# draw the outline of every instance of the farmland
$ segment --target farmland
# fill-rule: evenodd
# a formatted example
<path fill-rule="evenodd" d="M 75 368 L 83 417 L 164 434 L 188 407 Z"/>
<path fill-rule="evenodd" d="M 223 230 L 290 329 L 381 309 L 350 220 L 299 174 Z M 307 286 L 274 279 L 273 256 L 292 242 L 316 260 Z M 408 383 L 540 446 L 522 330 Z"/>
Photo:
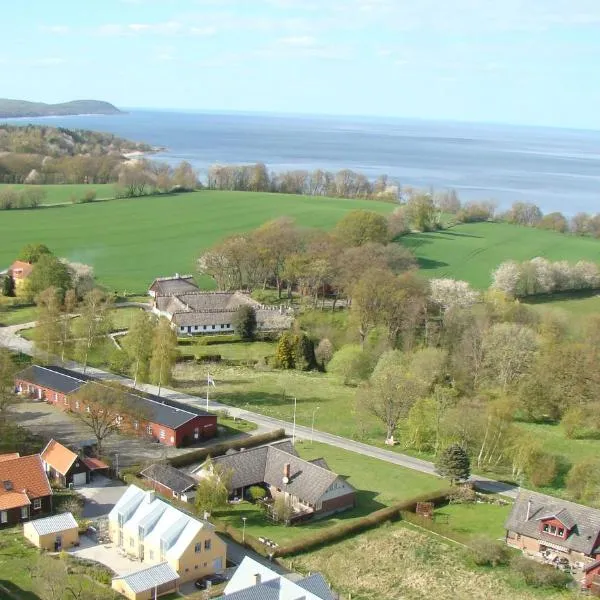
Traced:
<path fill-rule="evenodd" d="M 49 205 L 53 205 L 65 203 L 71 203 L 73 199 L 80 200 L 90 191 L 95 191 L 97 200 L 112 198 L 114 197 L 114 184 L 75 184 L 53 185 L 38 185 L 34 186 L 30 185 L 13 184 L 0 184 L 0 190 L 9 188 L 17 190 L 24 189 L 30 189 L 43 190 L 46 195 L 42 203 Z"/>
<path fill-rule="evenodd" d="M 427 277 L 446 277 L 466 280 L 476 288 L 483 289 L 489 287 L 491 280 L 490 274 L 500 263 L 508 259 L 525 260 L 540 256 L 552 260 L 562 260 L 575 261 L 583 259 L 600 262 L 600 242 L 594 239 L 574 236 L 502 223 L 487 223 L 459 224 L 444 231 L 414 234 L 403 237 L 401 242 L 411 249 L 419 259 L 420 265 Z"/>
<path fill-rule="evenodd" d="M 393 210 L 393 205 L 386 203 L 260 193 L 206 191 L 172 196 L 150 197 L 57 207 L 51 209 L 4 212 L 0 220 L 0 237 L 3 241 L 0 251 L 0 265 L 8 266 L 23 245 L 29 242 L 44 242 L 59 256 L 93 265 L 100 282 L 119 292 L 136 293 L 144 292 L 148 284 L 158 275 L 195 271 L 195 260 L 200 252 L 228 235 L 253 229 L 268 220 L 284 215 L 295 218 L 301 225 L 327 228 L 333 226 L 347 212 L 354 209 L 368 209 L 387 214 Z"/>

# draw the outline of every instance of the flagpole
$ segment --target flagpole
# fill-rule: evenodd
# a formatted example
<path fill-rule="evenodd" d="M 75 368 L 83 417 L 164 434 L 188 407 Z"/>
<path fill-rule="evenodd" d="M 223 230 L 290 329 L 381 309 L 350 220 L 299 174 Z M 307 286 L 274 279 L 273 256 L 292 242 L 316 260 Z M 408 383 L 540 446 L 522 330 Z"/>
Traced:
<path fill-rule="evenodd" d="M 210 374 L 208 374 L 207 377 L 206 396 L 206 410 L 208 413 L 209 409 L 209 398 L 210 378 Z"/>

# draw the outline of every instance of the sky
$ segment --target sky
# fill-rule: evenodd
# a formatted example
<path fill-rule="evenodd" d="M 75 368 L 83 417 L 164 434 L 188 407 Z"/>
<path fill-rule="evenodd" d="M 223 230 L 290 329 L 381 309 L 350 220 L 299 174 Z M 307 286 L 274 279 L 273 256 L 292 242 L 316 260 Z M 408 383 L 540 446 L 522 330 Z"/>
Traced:
<path fill-rule="evenodd" d="M 2 43 L 0 47 L 0 97 L 56 102 L 84 98 L 107 100 L 121 107 L 378 116 L 510 123 L 600 129 L 600 0 L 86 0 L 7 0 L 2 9 Z"/>

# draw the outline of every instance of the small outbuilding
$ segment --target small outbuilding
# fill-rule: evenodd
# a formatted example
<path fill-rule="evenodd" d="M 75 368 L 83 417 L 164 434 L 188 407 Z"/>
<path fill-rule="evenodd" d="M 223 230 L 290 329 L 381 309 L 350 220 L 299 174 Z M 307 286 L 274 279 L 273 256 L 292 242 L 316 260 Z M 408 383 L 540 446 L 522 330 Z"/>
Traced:
<path fill-rule="evenodd" d="M 175 468 L 170 465 L 157 463 L 152 465 L 141 471 L 140 475 L 152 484 L 154 490 L 168 497 L 173 497 L 185 502 L 193 502 L 195 497 L 195 488 L 198 482 L 195 478 L 182 471 Z"/>
<path fill-rule="evenodd" d="M 85 460 L 81 458 L 74 452 L 52 438 L 42 452 L 41 456 L 48 478 L 52 481 L 54 481 L 63 487 L 67 487 L 72 484 L 74 486 L 84 486 L 90 482 L 90 469 Z"/>
<path fill-rule="evenodd" d="M 131 600 L 153 600 L 158 597 L 178 591 L 179 583 L 179 574 L 166 562 L 158 564 L 124 576 L 114 578 L 112 581 L 112 588 L 118 592 Z"/>
<path fill-rule="evenodd" d="M 70 548 L 79 544 L 78 524 L 73 516 L 70 512 L 30 521 L 24 524 L 23 531 L 24 537 L 38 548 L 48 551 L 55 552 Z"/>

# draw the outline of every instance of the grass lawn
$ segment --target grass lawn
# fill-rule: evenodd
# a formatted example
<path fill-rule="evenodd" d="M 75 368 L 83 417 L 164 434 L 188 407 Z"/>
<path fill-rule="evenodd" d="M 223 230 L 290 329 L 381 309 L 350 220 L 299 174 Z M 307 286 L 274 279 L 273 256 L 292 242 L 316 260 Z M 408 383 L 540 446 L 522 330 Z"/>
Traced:
<path fill-rule="evenodd" d="M 574 261 L 585 259 L 600 262 L 600 241 L 590 238 L 579 237 L 501 223 L 474 223 L 458 225 L 443 231 L 407 235 L 402 238 L 402 243 L 414 251 L 427 277 L 447 277 L 466 280 L 479 289 L 488 288 L 491 282 L 491 272 L 502 262 L 509 259 L 524 260 L 540 256 L 552 260 L 565 260 Z"/>
<path fill-rule="evenodd" d="M 274 355 L 278 343 L 274 342 L 257 341 L 253 342 L 237 342 L 233 343 L 225 341 L 222 343 L 207 345 L 203 344 L 201 338 L 193 338 L 191 344 L 182 345 L 178 346 L 181 354 L 192 354 L 197 357 L 208 355 L 221 355 L 222 359 L 229 360 L 246 361 L 250 362 L 257 361 L 265 357 Z"/>
<path fill-rule="evenodd" d="M 488 569 L 472 567 L 464 558 L 464 551 L 424 532 L 418 531 L 403 523 L 382 526 L 338 543 L 293 558 L 293 566 L 307 572 L 320 571 L 332 585 L 334 590 L 346 597 L 351 594 L 352 600 L 426 600 L 433 599 L 482 600 L 535 600 L 540 599 L 555 600 L 575 597 L 568 592 L 551 592 L 527 587 L 506 569 Z"/>
<path fill-rule="evenodd" d="M 44 242 L 58 256 L 93 265 L 99 281 L 122 294 L 144 293 L 154 277 L 176 273 L 195 272 L 195 260 L 202 251 L 227 235 L 250 230 L 277 216 L 291 216 L 304 226 L 331 227 L 349 211 L 361 208 L 389 214 L 395 206 L 384 202 L 306 197 L 261 193 L 203 191 L 172 196 L 162 196 L 65 206 L 45 210 L 7 211 L 0 221 L 0 264 L 10 264 L 19 250 L 28 242 Z"/>
<path fill-rule="evenodd" d="M 444 488 L 445 484 L 441 479 L 397 466 L 379 460 L 336 448 L 325 444 L 305 442 L 297 442 L 296 449 L 300 456 L 307 459 L 323 457 L 333 471 L 345 477 L 357 490 L 357 508 L 320 521 L 310 521 L 301 525 L 290 527 L 275 524 L 266 519 L 259 507 L 246 502 L 230 506 L 224 511 L 215 511 L 215 516 L 237 528 L 242 528 L 242 517 L 246 517 L 246 533 L 256 537 L 263 536 L 282 544 L 305 537 L 310 537 L 313 532 L 336 524 L 358 518 L 385 506 L 391 505 L 427 492 L 431 492 Z"/>
<path fill-rule="evenodd" d="M 523 301 L 541 312 L 549 310 L 560 310 L 568 313 L 569 318 L 574 315 L 584 317 L 588 315 L 600 312 L 600 295 L 597 290 L 590 293 L 580 294 L 573 293 L 569 294 L 560 294 L 544 297 L 538 297 L 534 299 L 526 299 Z"/>
<path fill-rule="evenodd" d="M 31 322 L 37 320 L 37 307 L 32 305 L 30 306 L 23 306 L 13 307 L 3 306 L 0 310 L 0 326 L 7 326 Z"/>
<path fill-rule="evenodd" d="M 471 536 L 484 535 L 493 539 L 504 539 L 505 531 L 503 525 L 511 509 L 510 505 L 499 505 L 488 503 L 464 503 L 462 504 L 450 504 L 436 510 L 435 515 L 445 516 L 448 520 L 447 524 L 443 523 L 442 519 L 435 519 L 436 531 L 443 533 L 443 529 L 447 527 L 450 532 L 455 532 L 463 536 Z"/>
<path fill-rule="evenodd" d="M 114 198 L 114 184 L 110 183 L 108 184 L 84 184 L 42 185 L 0 184 L 0 190 L 4 188 L 21 189 L 41 189 L 45 191 L 46 196 L 42 204 L 59 204 L 72 202 L 72 198 L 82 199 L 89 191 L 96 191 L 96 200 Z"/>
<path fill-rule="evenodd" d="M 51 561 L 56 564 L 56 568 L 63 568 L 64 564 L 58 559 L 45 554 L 40 555 L 38 549 L 25 543 L 20 526 L 7 529 L 0 530 L 0 585 L 6 588 L 15 600 L 40 600 L 39 596 L 34 592 L 35 586 L 29 571 L 38 557 L 43 561 Z M 95 597 L 108 600 L 116 599 L 117 595 L 109 589 L 96 584 L 86 577 L 79 575 L 70 575 L 67 581 L 74 583 L 76 588 L 79 582 L 89 591 L 93 590 L 100 595 Z M 0 587 L 0 598 L 11 600 L 11 596 L 7 597 Z"/>

